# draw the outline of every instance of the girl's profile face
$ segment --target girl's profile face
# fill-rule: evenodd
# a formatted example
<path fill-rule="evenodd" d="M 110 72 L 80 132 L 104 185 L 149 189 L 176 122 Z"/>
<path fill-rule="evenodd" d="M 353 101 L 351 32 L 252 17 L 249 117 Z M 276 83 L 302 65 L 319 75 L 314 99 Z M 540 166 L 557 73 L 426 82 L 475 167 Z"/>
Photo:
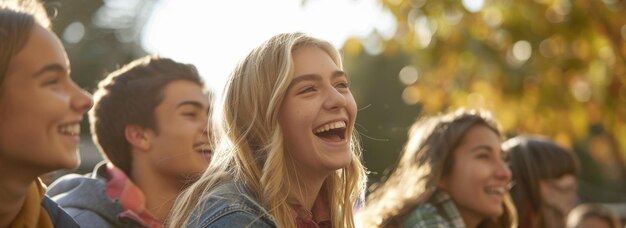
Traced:
<path fill-rule="evenodd" d="M 327 175 L 331 172 L 349 165 L 351 161 L 350 141 L 356 116 L 356 104 L 349 88 L 348 76 L 337 66 L 325 51 L 317 47 L 303 47 L 294 51 L 293 55 L 294 65 L 294 76 L 290 84 L 279 112 L 279 122 L 284 135 L 286 149 L 293 157 L 302 173 L 310 174 L 314 176 Z"/>
<path fill-rule="evenodd" d="M 500 146 L 501 141 L 497 134 L 489 128 L 481 124 L 478 124 L 471 127 L 466 133 L 458 147 L 454 150 L 453 159 L 454 164 L 450 174 L 441 180 L 438 187 L 449 194 L 466 223 L 471 220 L 472 221 L 479 222 L 488 217 L 496 217 L 503 214 L 503 204 L 505 195 L 508 191 L 508 185 L 511 180 L 511 173 L 507 165 L 503 159 L 503 153 Z"/>
<path fill-rule="evenodd" d="M 38 25 L 34 25 L 30 35 L 22 50 L 12 59 L 0 95 L 0 139 L 1 167 L 10 164 L 36 168 L 42 171 L 48 171 L 64 168 L 70 169 L 75 167 L 79 164 L 78 151 L 80 128 L 80 124 L 83 114 L 93 105 L 90 95 L 76 85 L 70 77 L 70 69 L 66 54 L 58 38 L 48 30 Z"/>

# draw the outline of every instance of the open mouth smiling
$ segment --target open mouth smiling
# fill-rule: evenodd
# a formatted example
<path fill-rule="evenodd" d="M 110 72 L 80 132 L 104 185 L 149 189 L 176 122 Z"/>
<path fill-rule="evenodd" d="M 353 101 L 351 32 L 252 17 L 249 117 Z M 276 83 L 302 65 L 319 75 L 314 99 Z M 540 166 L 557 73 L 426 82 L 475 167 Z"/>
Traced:
<path fill-rule="evenodd" d="M 336 142 L 340 142 L 345 140 L 346 138 L 346 125 L 347 127 L 346 121 L 341 120 L 339 121 L 335 121 L 328 123 L 316 128 L 313 132 L 316 136 L 328 141 Z"/>
<path fill-rule="evenodd" d="M 67 124 L 59 126 L 59 133 L 70 136 L 76 136 L 80 134 L 80 123 L 70 123 L 72 124 Z"/>

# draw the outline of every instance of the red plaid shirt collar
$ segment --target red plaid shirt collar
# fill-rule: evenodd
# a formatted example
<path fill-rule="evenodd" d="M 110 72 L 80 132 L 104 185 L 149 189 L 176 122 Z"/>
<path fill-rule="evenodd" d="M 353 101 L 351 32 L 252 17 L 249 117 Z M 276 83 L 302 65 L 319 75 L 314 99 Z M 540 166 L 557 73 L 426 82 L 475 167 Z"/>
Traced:
<path fill-rule="evenodd" d="M 155 218 L 145 207 L 145 197 L 141 190 L 126 176 L 124 172 L 110 163 L 107 163 L 105 169 L 107 182 L 106 185 L 106 193 L 109 198 L 120 203 L 125 210 L 117 216 L 121 219 L 126 219 L 138 223 L 144 227 L 155 228 L 159 228 L 163 227 L 162 223 Z"/>
<path fill-rule="evenodd" d="M 291 205 L 293 209 L 293 216 L 296 222 L 297 228 L 332 228 L 332 222 L 331 224 L 329 209 L 325 200 L 324 197 L 318 196 L 315 201 L 311 211 L 306 210 L 302 205 L 296 204 Z"/>

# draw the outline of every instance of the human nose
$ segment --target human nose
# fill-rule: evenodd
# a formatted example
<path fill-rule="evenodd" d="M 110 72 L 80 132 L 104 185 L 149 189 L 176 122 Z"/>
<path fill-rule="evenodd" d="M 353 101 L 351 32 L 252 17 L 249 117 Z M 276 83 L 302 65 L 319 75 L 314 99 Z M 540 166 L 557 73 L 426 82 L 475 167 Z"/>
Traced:
<path fill-rule="evenodd" d="M 205 116 L 203 120 L 200 124 L 200 131 L 202 132 L 202 136 L 206 138 L 207 138 L 211 129 L 211 125 L 209 123 L 209 117 Z"/>
<path fill-rule="evenodd" d="M 505 161 L 498 161 L 496 165 L 496 177 L 499 179 L 505 180 L 506 182 L 510 182 L 512 179 L 512 173 L 510 169 Z"/>
<path fill-rule="evenodd" d="M 333 87 L 331 87 L 328 91 L 326 98 L 324 102 L 324 107 L 327 109 L 331 110 L 340 108 L 345 106 L 347 102 L 345 96 L 339 91 Z"/>
<path fill-rule="evenodd" d="M 201 134 L 201 137 L 204 139 L 208 140 L 209 137 L 212 129 L 210 113 L 206 113 L 202 115 L 200 122 L 198 126 L 198 129 Z"/>
<path fill-rule="evenodd" d="M 73 110 L 82 114 L 89 110 L 93 105 L 93 102 L 92 95 L 78 86 L 78 85 L 73 82 L 72 81 L 72 85 L 74 92 L 71 99 L 71 106 Z"/>

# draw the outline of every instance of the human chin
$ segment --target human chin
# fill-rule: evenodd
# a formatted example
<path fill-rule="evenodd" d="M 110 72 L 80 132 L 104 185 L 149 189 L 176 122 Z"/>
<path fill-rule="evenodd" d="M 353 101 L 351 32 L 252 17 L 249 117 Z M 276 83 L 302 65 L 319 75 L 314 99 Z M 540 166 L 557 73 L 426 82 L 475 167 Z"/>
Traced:
<path fill-rule="evenodd" d="M 62 169 L 74 169 L 79 166 L 80 162 L 80 155 L 77 148 L 71 149 L 63 146 L 59 146 L 56 150 L 48 151 L 52 152 L 54 157 L 48 161 L 43 161 L 48 164 L 49 168 L 53 170 Z M 49 158 L 51 156 L 45 156 Z M 51 161 L 53 162 L 51 165 Z"/>
<path fill-rule="evenodd" d="M 350 144 L 348 140 L 342 143 L 329 143 L 323 139 L 319 139 L 319 137 L 315 137 L 316 142 L 315 145 L 315 151 L 324 168 L 329 171 L 334 171 L 346 167 L 351 163 L 352 159 L 352 153 L 350 149 Z"/>
<path fill-rule="evenodd" d="M 483 213 L 485 217 L 493 218 L 501 216 L 503 213 L 503 204 L 495 204 L 491 203 L 489 204 L 485 204 L 483 209 Z"/>
<path fill-rule="evenodd" d="M 79 166 L 80 162 L 81 162 L 79 150 L 78 145 L 73 147 L 65 148 L 64 155 L 64 161 L 62 164 L 62 168 L 67 169 L 73 169 Z"/>
<path fill-rule="evenodd" d="M 333 170 L 337 170 L 343 168 L 344 168 L 351 164 L 352 159 L 351 158 L 351 154 L 349 150 L 346 150 L 345 153 L 339 154 L 338 153 L 339 157 L 337 157 L 331 160 L 332 164 L 332 165 L 328 167 Z"/>
<path fill-rule="evenodd" d="M 78 167 L 80 165 L 81 161 L 80 154 L 78 149 L 77 149 L 73 151 L 69 157 L 66 164 L 65 169 L 74 169 Z"/>
<path fill-rule="evenodd" d="M 486 214 L 490 217 L 497 217 L 503 214 L 503 205 L 505 196 L 507 192 L 506 187 L 502 186 L 488 186 L 483 190 L 487 198 L 485 204 Z"/>
<path fill-rule="evenodd" d="M 77 167 L 80 163 L 79 145 L 80 141 L 80 128 L 79 124 L 68 124 L 66 125 L 62 125 L 57 128 L 57 134 L 59 143 L 54 152 L 54 153 L 60 160 L 58 166 L 64 169 L 72 169 Z"/>

